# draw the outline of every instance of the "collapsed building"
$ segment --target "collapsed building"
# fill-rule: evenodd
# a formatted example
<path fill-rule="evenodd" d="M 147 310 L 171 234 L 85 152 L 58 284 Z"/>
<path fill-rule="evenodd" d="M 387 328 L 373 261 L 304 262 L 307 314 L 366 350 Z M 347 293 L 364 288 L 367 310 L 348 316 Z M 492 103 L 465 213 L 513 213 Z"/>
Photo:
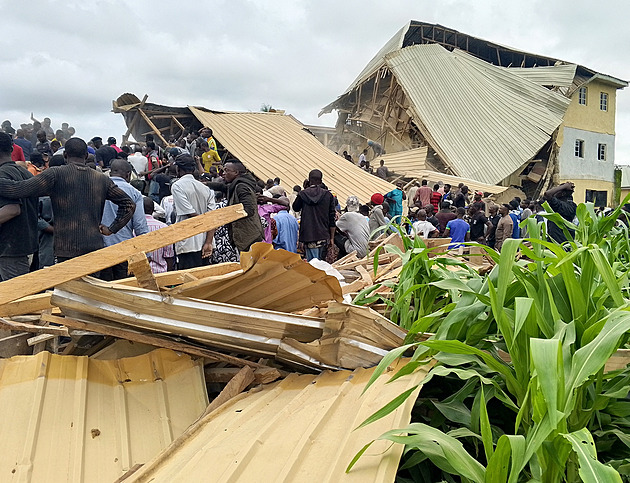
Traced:
<path fill-rule="evenodd" d="M 389 153 L 416 150 L 411 157 L 426 170 L 494 185 L 519 187 L 529 196 L 537 196 L 551 185 L 571 180 L 576 186 L 574 197 L 576 202 L 593 201 L 598 206 L 613 205 L 616 91 L 628 86 L 628 82 L 573 63 L 522 51 L 481 39 L 440 25 L 411 21 L 395 34 L 370 61 L 344 93 L 321 110 L 320 115 L 337 110 L 338 116 L 335 135 L 325 132 L 327 145 L 333 150 L 360 153 L 372 141 Z M 380 148 L 372 154 L 380 160 Z"/>
<path fill-rule="evenodd" d="M 298 120 L 282 111 L 272 112 L 231 112 L 210 110 L 202 107 L 171 107 L 147 102 L 147 95 L 141 100 L 133 94 L 123 94 L 113 102 L 113 112 L 122 114 L 128 127 L 123 137 L 123 144 L 129 144 L 130 138 L 143 143 L 147 134 L 152 134 L 161 145 L 168 146 L 172 138 L 177 138 L 185 133 L 205 127 L 212 129 L 222 161 L 232 158 L 237 158 L 262 181 L 279 177 L 287 192 L 295 185 L 301 186 L 311 170 L 316 168 L 322 171 L 326 185 L 338 198 L 343 205 L 350 195 L 358 196 L 362 203 L 367 203 L 374 192 L 386 193 L 394 189 L 394 185 L 362 170 L 327 148 Z"/>

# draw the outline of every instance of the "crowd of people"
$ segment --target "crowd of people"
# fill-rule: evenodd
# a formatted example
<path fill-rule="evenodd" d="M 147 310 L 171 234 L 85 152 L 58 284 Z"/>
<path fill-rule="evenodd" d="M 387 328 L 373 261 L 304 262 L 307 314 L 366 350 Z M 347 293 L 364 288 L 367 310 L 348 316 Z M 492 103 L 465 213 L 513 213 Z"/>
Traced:
<path fill-rule="evenodd" d="M 360 258 L 368 253 L 369 241 L 399 225 L 412 237 L 449 237 L 453 248 L 470 239 L 500 249 L 506 238 L 525 236 L 517 226 L 524 218 L 541 214 L 540 202 L 515 199 L 509 204 L 496 206 L 487 202 L 481 193 L 472 193 L 462 184 L 457 187 L 439 183 L 430 188 L 426 180 L 405 185 L 400 181 L 389 193 L 374 193 L 368 201 L 349 195 L 343 208 L 334 193 L 327 188 L 322 171 L 313 168 L 302 185 L 288 189 L 282 186 L 280 178 L 263 180 L 256 177 L 239 160 L 220 154 L 211 129 L 203 128 L 159 146 L 149 134 L 143 144 L 118 147 L 115 138 L 109 137 L 106 144 L 97 136 L 88 141 L 61 133 L 51 141 L 42 129 L 36 134 L 42 139 L 29 151 L 20 128 L 10 135 L 4 126 L 0 136 L 0 278 L 4 280 L 85 254 L 226 206 L 242 204 L 247 216 L 214 230 L 187 239 L 147 254 L 154 273 L 239 260 L 239 253 L 249 249 L 253 243 L 262 242 L 302 255 L 308 261 L 317 258 L 332 262 L 355 250 Z M 571 199 L 572 185 L 561 185 L 544 194 L 553 209 L 569 220 L 575 216 L 575 205 Z M 128 277 L 126 262 L 94 274 L 106 281 Z M 561 241 L 563 231 L 548 221 L 548 235 Z M 30 159 L 15 159 L 15 150 L 19 147 Z"/>

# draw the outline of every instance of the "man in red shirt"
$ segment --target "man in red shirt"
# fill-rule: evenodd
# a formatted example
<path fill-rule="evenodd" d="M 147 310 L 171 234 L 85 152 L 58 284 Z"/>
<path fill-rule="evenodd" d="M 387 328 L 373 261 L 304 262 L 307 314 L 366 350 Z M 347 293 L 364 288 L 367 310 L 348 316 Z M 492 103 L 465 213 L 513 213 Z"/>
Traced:
<path fill-rule="evenodd" d="M 439 191 L 440 186 L 437 183 L 433 185 L 433 192 L 432 192 L 430 201 L 434 208 L 434 212 L 436 213 L 439 211 L 440 205 L 442 199 L 442 195 Z"/>
<path fill-rule="evenodd" d="M 13 144 L 13 150 L 11 154 L 11 160 L 15 162 L 20 161 L 25 162 L 26 160 L 24 154 L 24 153 L 21 147 L 15 144 Z"/>

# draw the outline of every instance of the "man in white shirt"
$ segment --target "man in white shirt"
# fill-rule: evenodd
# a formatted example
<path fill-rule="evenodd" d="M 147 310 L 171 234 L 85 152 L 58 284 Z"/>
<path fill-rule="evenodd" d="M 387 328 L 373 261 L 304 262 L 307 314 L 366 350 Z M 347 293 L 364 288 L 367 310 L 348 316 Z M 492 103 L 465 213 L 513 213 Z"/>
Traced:
<path fill-rule="evenodd" d="M 190 155 L 184 155 L 179 157 L 176 163 L 178 179 L 171 188 L 176 216 L 176 223 L 191 217 L 201 215 L 214 208 L 215 204 L 214 192 L 202 183 L 196 180 L 193 175 L 197 164 Z M 178 260 L 178 269 L 187 269 L 205 265 L 212 252 L 213 231 L 194 236 L 177 243 L 175 247 Z"/>
<path fill-rule="evenodd" d="M 142 149 L 140 145 L 135 145 L 134 152 L 132 155 L 128 156 L 127 161 L 133 166 L 135 174 L 141 179 L 144 179 L 144 176 L 141 177 L 137 174 L 149 171 L 148 170 L 148 161 L 147 157 L 142 154 Z"/>
<path fill-rule="evenodd" d="M 439 233 L 435 226 L 426 219 L 426 212 L 424 209 L 420 209 L 417 214 L 418 219 L 413 225 L 412 237 L 419 236 L 423 238 L 427 238 L 435 236 Z"/>

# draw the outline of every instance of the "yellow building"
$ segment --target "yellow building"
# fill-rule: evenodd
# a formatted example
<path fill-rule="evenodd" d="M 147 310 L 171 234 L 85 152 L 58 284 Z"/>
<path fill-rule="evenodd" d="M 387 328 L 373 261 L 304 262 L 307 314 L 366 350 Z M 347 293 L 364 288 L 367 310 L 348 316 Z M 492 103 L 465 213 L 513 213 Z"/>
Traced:
<path fill-rule="evenodd" d="M 558 129 L 557 142 L 559 147 L 558 166 L 554 179 L 556 185 L 570 180 L 575 184 L 574 201 L 579 202 L 592 201 L 598 206 L 609 206 L 613 205 L 614 174 L 616 91 L 627 86 L 627 82 L 600 74 L 596 74 L 580 83 L 574 83 L 574 88 L 569 92 L 571 100 L 563 121 Z M 581 79 L 576 75 L 576 80 Z"/>

